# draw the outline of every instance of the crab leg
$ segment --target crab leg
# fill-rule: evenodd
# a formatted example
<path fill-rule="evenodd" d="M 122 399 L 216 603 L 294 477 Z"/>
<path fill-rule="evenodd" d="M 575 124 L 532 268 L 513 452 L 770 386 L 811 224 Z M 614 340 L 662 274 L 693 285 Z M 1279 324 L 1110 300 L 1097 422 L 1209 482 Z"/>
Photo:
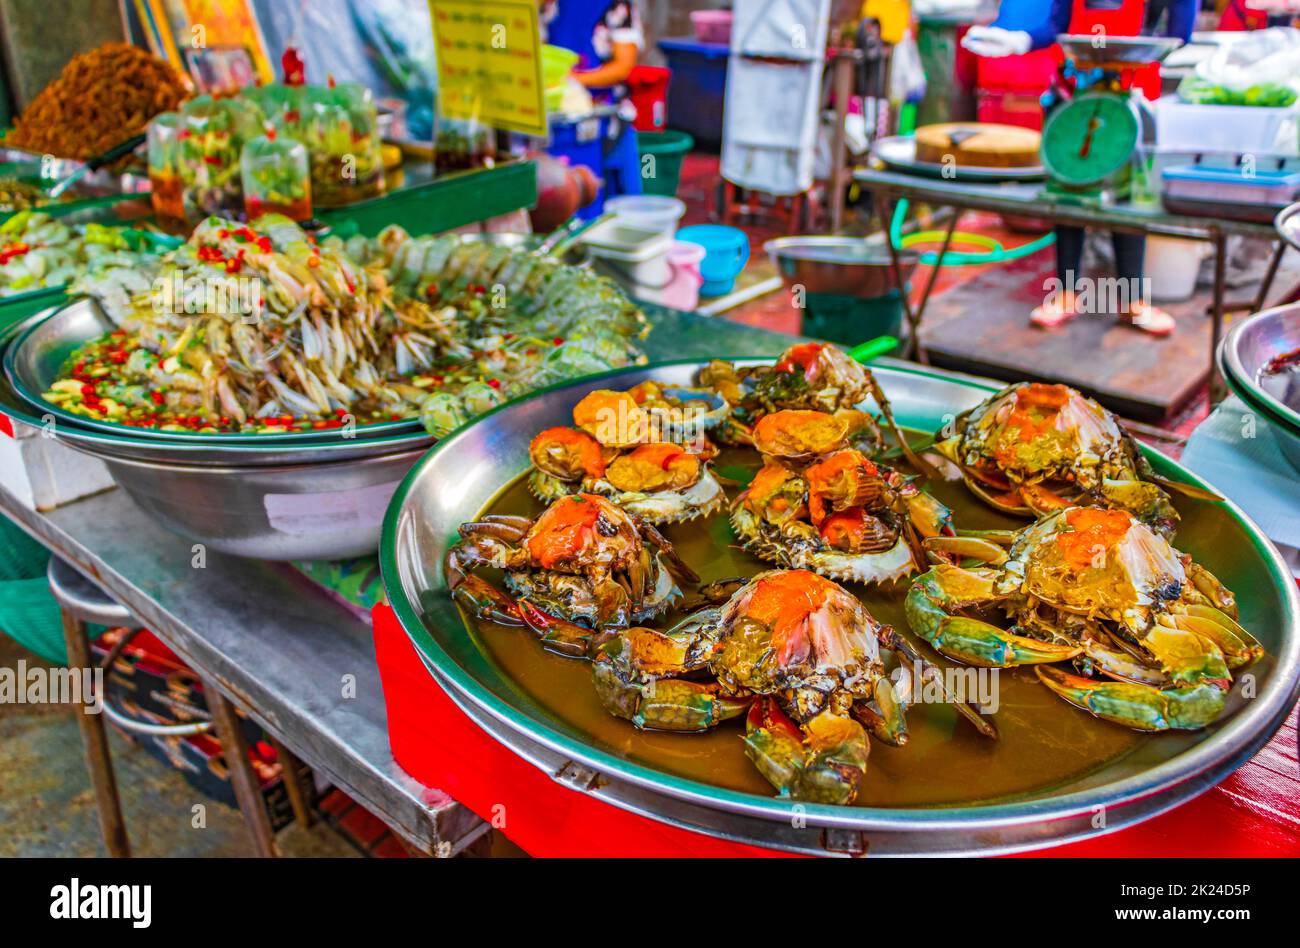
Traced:
<path fill-rule="evenodd" d="M 986 719 L 968 703 L 959 699 L 948 688 L 941 670 L 923 657 L 907 639 L 895 629 L 889 626 L 884 626 L 879 634 L 881 644 L 899 654 L 915 667 L 920 667 L 923 680 L 934 682 L 939 688 L 945 701 L 964 717 L 984 736 L 996 740 L 999 736 L 995 725 Z"/>
<path fill-rule="evenodd" d="M 543 611 L 524 598 L 517 602 L 517 611 L 523 623 L 537 634 L 542 645 L 547 650 L 567 657 L 586 658 L 593 638 L 593 631 Z"/>
<path fill-rule="evenodd" d="M 806 723 L 802 730 L 782 711 L 774 697 L 764 696 L 755 700 L 748 715 L 744 751 L 761 773 L 783 796 L 802 801 L 846 805 L 853 802 L 865 773 L 870 746 L 863 727 L 850 718 L 823 712 Z"/>
<path fill-rule="evenodd" d="M 939 481 L 944 479 L 936 467 L 916 453 L 895 420 L 890 403 L 874 376 L 867 370 L 866 378 L 872 394 L 900 448 L 905 458 L 927 479 Z"/>
<path fill-rule="evenodd" d="M 1231 617 L 1219 609 L 1207 605 L 1193 604 L 1185 607 L 1185 611 L 1174 616 L 1175 624 L 1183 628 L 1187 628 L 1208 639 L 1222 651 L 1230 669 L 1244 667 L 1258 660 L 1265 653 L 1262 644 Z"/>
<path fill-rule="evenodd" d="M 1198 730 L 1215 720 L 1224 708 L 1225 694 L 1221 688 L 1207 682 L 1185 687 L 1161 689 L 1129 682 L 1101 681 L 1085 678 L 1052 667 L 1037 667 L 1037 675 L 1046 686 L 1068 702 L 1102 719 L 1143 731 L 1160 731 L 1172 729 Z"/>
<path fill-rule="evenodd" d="M 995 571 L 985 569 L 966 570 L 939 564 L 916 579 L 905 600 L 905 610 L 912 629 L 941 653 L 968 664 L 983 667 L 1004 667 L 1060 661 L 1074 657 L 1082 651 L 1081 646 L 1056 644 L 1013 634 L 981 620 L 950 613 L 963 608 L 997 601 L 1003 597 L 994 590 Z"/>

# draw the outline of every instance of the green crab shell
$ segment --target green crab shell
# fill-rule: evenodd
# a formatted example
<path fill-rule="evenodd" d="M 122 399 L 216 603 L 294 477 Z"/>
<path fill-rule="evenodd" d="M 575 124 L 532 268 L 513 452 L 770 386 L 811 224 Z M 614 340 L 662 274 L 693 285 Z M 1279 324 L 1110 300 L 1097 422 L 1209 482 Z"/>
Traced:
<path fill-rule="evenodd" d="M 580 492 L 594 493 L 606 497 L 623 509 L 649 523 L 659 525 L 688 522 L 698 518 L 710 516 L 725 507 L 727 501 L 724 490 L 706 465 L 695 485 L 682 491 L 636 492 L 621 492 L 605 479 L 576 482 L 565 481 L 537 469 L 533 470 L 528 479 L 529 490 L 539 500 L 549 504 L 567 495 Z"/>
<path fill-rule="evenodd" d="M 806 569 L 828 578 L 843 582 L 854 581 L 869 585 L 893 583 L 918 571 L 911 549 L 901 536 L 890 549 L 877 553 L 850 554 L 832 550 L 807 547 L 794 547 L 765 529 L 759 518 L 741 504 L 733 509 L 730 519 L 733 529 L 746 550 L 763 560 L 785 568 Z"/>

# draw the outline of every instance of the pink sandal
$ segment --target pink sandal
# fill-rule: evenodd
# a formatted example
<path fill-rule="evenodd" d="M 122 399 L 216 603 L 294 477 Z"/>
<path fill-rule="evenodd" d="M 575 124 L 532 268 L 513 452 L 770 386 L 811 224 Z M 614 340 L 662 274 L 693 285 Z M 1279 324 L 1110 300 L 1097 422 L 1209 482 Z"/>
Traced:
<path fill-rule="evenodd" d="M 1029 316 L 1031 324 L 1040 328 L 1048 329 L 1059 327 L 1074 318 L 1076 314 L 1074 293 L 1067 291 L 1054 297 L 1048 302 L 1034 309 Z"/>
<path fill-rule="evenodd" d="M 1144 302 L 1137 302 L 1132 305 L 1128 314 L 1122 314 L 1118 317 L 1120 323 L 1154 336 L 1161 337 L 1168 336 L 1174 331 L 1176 323 L 1174 317 L 1165 311 Z"/>

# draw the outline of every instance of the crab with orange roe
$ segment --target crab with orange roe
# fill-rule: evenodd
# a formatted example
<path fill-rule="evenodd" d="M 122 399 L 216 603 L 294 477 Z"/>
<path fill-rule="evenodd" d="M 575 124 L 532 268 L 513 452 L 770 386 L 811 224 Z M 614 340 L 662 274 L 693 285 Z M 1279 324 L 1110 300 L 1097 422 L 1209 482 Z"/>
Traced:
<path fill-rule="evenodd" d="M 732 505 L 731 524 L 745 548 L 760 558 L 782 566 L 808 569 L 836 579 L 873 583 L 889 583 L 926 568 L 937 554 L 927 554 L 920 542 L 927 537 L 954 535 L 947 508 L 901 473 L 876 462 L 849 445 L 856 412 L 825 413 L 806 410 L 787 410 L 765 415 L 755 427 L 752 440 L 764 457 L 764 465 Z"/>
<path fill-rule="evenodd" d="M 867 769 L 869 734 L 891 745 L 903 745 L 908 739 L 905 712 L 912 696 L 916 669 L 928 681 L 943 682 L 900 633 L 876 620 L 857 598 L 835 583 L 805 570 L 776 570 L 714 588 L 716 600 L 665 631 L 640 626 L 620 631 L 595 649 L 592 666 L 595 689 L 605 709 L 640 729 L 685 732 L 704 732 L 729 719 L 746 715 L 745 753 L 781 795 L 797 800 L 846 805 L 855 800 Z M 893 650 L 901 660 L 892 680 L 883 661 L 883 651 Z M 963 704 L 958 709 L 990 737 L 996 732 Z"/>
<path fill-rule="evenodd" d="M 904 603 L 911 629 L 948 657 L 977 667 L 1035 666 L 1039 680 L 1060 697 L 1099 718 L 1140 730 L 1198 729 L 1212 723 L 1223 710 L 1234 670 L 1248 666 L 1263 655 L 1262 645 L 1239 623 L 1235 597 L 1218 579 L 1127 510 L 1069 506 L 1020 531 L 984 532 L 980 538 L 941 538 L 926 543 L 989 564 L 967 569 L 940 564 L 915 580 Z M 996 609 L 1006 614 L 1007 628 L 979 616 Z M 1056 666 L 1073 661 L 1077 674 Z"/>
<path fill-rule="evenodd" d="M 536 519 L 495 514 L 460 526 L 460 538 L 447 553 L 444 571 L 453 596 L 474 615 L 506 625 L 526 625 L 538 634 L 547 648 L 568 655 L 585 656 L 592 631 L 646 621 L 664 612 L 681 594 L 680 584 L 698 583 L 698 577 L 677 555 L 671 544 L 654 528 L 599 495 L 581 493 L 560 498 Z M 507 593 L 474 573 L 479 568 L 502 569 Z"/>
<path fill-rule="evenodd" d="M 697 431 L 698 438 L 684 443 L 656 439 L 663 436 L 688 432 L 689 428 L 668 428 L 649 405 L 665 401 L 666 394 L 652 383 L 645 383 L 628 392 L 592 391 L 573 410 L 574 427 L 549 427 L 533 438 L 528 451 L 534 468 L 528 482 L 531 493 L 546 503 L 577 492 L 600 494 L 648 522 L 658 524 L 682 522 L 713 514 L 725 507 L 725 493 L 707 465 L 714 452 L 711 444 Z"/>
<path fill-rule="evenodd" d="M 955 464 L 970 490 L 988 505 L 1009 514 L 1039 518 L 1074 504 L 1097 505 L 1130 511 L 1165 536 L 1173 536 L 1179 517 L 1166 490 L 1170 489 L 1203 499 L 1221 500 L 1209 491 L 1160 478 L 1115 416 L 1093 400 L 1062 384 L 1024 383 L 1012 384 L 956 418 L 952 432 L 945 431 L 933 448 Z"/>

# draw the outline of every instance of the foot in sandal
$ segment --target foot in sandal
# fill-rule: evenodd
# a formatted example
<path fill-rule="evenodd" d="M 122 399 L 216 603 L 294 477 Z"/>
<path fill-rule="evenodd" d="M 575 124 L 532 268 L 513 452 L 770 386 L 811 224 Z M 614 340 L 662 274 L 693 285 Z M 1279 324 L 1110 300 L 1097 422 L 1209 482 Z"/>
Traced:
<path fill-rule="evenodd" d="M 1120 313 L 1119 322 L 1149 334 L 1162 337 L 1171 334 L 1175 327 L 1175 318 L 1162 309 L 1140 301 L 1132 304 L 1127 313 Z"/>
<path fill-rule="evenodd" d="M 1076 316 L 1075 301 L 1075 294 L 1071 291 L 1065 291 L 1060 293 L 1053 293 L 1044 304 L 1034 309 L 1030 315 L 1030 321 L 1032 325 L 1042 328 L 1052 328 L 1062 325 Z"/>

